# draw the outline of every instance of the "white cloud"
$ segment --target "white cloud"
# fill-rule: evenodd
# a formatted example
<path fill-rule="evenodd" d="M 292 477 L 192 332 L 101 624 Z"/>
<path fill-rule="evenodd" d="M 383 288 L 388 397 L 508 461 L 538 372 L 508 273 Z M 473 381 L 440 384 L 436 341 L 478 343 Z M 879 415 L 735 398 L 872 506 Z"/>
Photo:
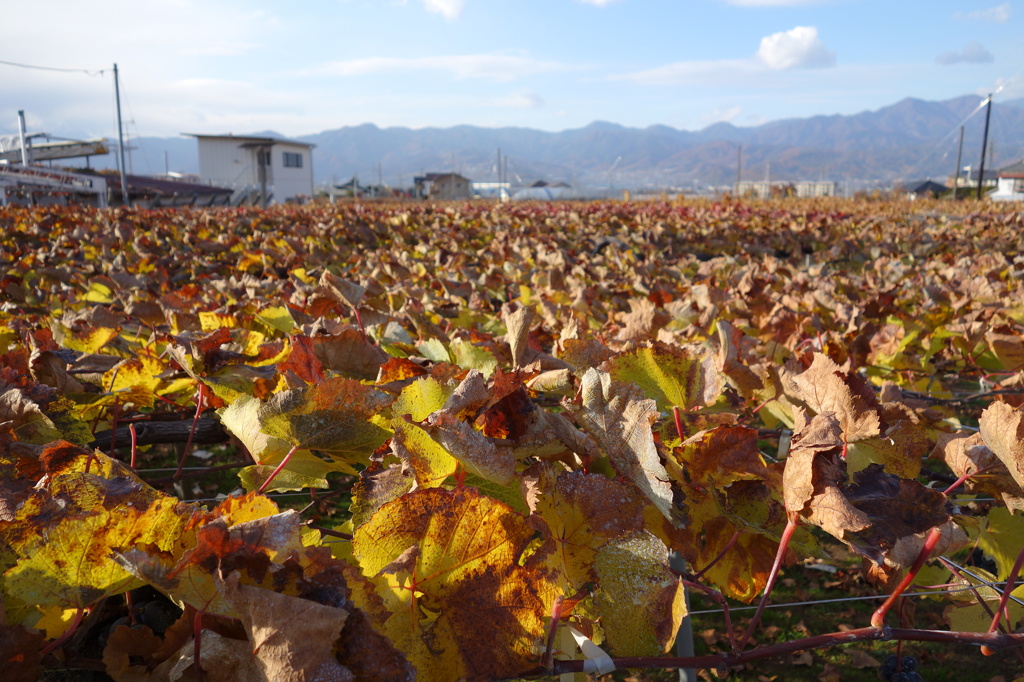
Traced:
<path fill-rule="evenodd" d="M 798 26 L 788 31 L 776 33 L 762 38 L 756 57 L 770 69 L 779 70 L 797 68 L 813 68 L 830 67 L 835 65 L 835 53 L 827 49 L 819 37 L 815 27 Z"/>
<path fill-rule="evenodd" d="M 1012 13 L 1011 4 L 1008 2 L 1001 5 L 983 9 L 966 12 L 958 11 L 953 14 L 953 18 L 959 20 L 973 20 L 997 23 L 1006 23 L 1010 20 Z"/>
<path fill-rule="evenodd" d="M 936 59 L 939 64 L 946 65 L 950 65 L 960 63 L 990 63 L 994 61 L 993 55 L 984 47 L 979 43 L 973 42 L 966 45 L 962 51 L 958 52 L 953 51 L 940 54 Z"/>
<path fill-rule="evenodd" d="M 459 18 L 465 6 L 465 0 L 423 0 L 425 7 L 428 11 L 440 14 L 448 21 L 453 21 Z"/>
<path fill-rule="evenodd" d="M 478 78 L 499 81 L 509 81 L 528 75 L 564 70 L 569 67 L 556 63 L 543 61 L 521 56 L 494 54 L 456 55 L 411 58 L 374 57 L 335 62 L 325 66 L 318 72 L 341 76 L 359 76 L 384 73 L 395 73 L 426 70 L 447 71 L 459 78 Z"/>
<path fill-rule="evenodd" d="M 770 35 L 763 38 L 755 55 L 747 59 L 702 60 L 676 62 L 652 69 L 615 76 L 615 80 L 627 80 L 650 85 L 667 85 L 687 83 L 720 84 L 724 81 L 760 76 L 769 71 L 831 67 L 835 66 L 836 58 L 835 53 L 827 48 L 818 36 L 817 29 L 813 27 L 797 27 L 791 30 Z"/>

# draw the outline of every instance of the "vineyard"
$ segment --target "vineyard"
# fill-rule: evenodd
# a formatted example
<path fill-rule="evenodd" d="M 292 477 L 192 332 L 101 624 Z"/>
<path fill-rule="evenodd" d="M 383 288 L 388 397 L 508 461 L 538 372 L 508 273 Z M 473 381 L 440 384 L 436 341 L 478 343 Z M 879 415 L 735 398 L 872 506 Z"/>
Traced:
<path fill-rule="evenodd" d="M 674 667 L 696 669 L 702 678 L 842 680 L 1015 680 L 1024 672 L 1024 372 L 1024 213 L 1011 204 L 810 200 L 533 204 L 322 204 L 265 209 L 97 210 L 68 207 L 0 208 L 0 562 L 3 615 L 0 644 L 5 680 L 477 680 L 614 674 L 614 679 L 672 679 Z M 801 576 L 813 571 L 870 600 L 859 621 L 766 626 L 774 600 L 799 597 Z M 695 654 L 679 655 L 676 633 L 697 604 Z"/>

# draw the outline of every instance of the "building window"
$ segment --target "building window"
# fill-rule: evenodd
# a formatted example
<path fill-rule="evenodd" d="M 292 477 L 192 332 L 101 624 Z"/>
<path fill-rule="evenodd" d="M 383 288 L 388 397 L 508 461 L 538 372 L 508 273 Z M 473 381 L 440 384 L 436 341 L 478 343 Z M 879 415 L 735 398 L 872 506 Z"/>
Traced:
<path fill-rule="evenodd" d="M 303 168 L 302 155 L 299 153 L 287 152 L 283 152 L 283 163 L 285 168 Z"/>
<path fill-rule="evenodd" d="M 260 149 L 257 152 L 257 162 L 259 166 L 269 167 L 271 164 L 271 159 L 270 150 Z"/>

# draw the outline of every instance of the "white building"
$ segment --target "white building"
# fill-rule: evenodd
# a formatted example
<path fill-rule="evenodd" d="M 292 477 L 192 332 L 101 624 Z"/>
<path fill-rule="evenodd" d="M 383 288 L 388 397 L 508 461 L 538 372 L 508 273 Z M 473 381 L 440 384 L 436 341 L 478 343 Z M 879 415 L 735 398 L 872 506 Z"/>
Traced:
<path fill-rule="evenodd" d="M 1023 160 L 999 170 L 998 175 L 998 185 L 996 191 L 987 195 L 989 199 L 997 201 L 1024 201 L 1024 160 Z"/>
<path fill-rule="evenodd" d="M 197 138 L 200 175 L 203 182 L 235 190 L 234 201 L 264 204 L 281 203 L 290 200 L 300 201 L 312 198 L 314 193 L 312 161 L 312 144 L 291 140 L 270 137 L 191 134 L 185 134 Z"/>

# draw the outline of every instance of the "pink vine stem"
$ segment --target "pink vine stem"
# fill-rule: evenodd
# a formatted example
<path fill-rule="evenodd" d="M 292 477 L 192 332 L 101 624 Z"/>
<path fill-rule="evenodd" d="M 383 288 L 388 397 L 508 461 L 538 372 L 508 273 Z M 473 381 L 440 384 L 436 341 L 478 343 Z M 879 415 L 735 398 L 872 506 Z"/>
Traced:
<path fill-rule="evenodd" d="M 1011 630 L 1014 624 L 1010 620 L 1008 611 L 1006 611 L 1007 603 L 1012 592 L 1018 575 L 1024 563 L 1024 548 L 1022 548 L 1018 554 L 1017 558 L 1007 578 L 1005 587 L 1002 593 L 1000 601 L 988 631 L 990 635 L 997 631 L 1001 618 L 1005 615 Z M 991 655 L 995 652 L 989 647 L 984 645 L 981 648 L 982 653 L 987 656 Z"/>
<path fill-rule="evenodd" d="M 797 516 L 793 516 L 788 519 L 780 541 L 776 557 L 770 572 L 763 596 L 750 623 L 738 643 L 737 650 L 742 650 L 752 635 L 754 630 L 758 624 L 771 593 L 793 534 L 800 523 Z"/>
<path fill-rule="evenodd" d="M 544 656 L 542 662 L 545 668 L 550 671 L 554 666 L 554 646 L 556 634 L 561 617 L 563 601 L 564 601 L 562 594 L 555 597 L 552 607 L 551 619 Z"/>
<path fill-rule="evenodd" d="M 299 444 L 295 444 L 289 451 L 282 460 L 280 464 L 276 467 L 270 475 L 262 484 L 256 492 L 261 495 L 267 488 L 271 482 L 286 466 L 290 459 L 299 448 Z"/>
<path fill-rule="evenodd" d="M 202 413 L 206 386 L 201 380 L 198 386 L 198 394 L 196 400 L 196 410 L 194 415 L 191 429 L 183 452 L 178 465 L 177 469 L 172 477 L 174 481 L 178 481 L 181 477 L 184 465 L 191 447 L 197 427 L 199 419 Z"/>
<path fill-rule="evenodd" d="M 81 623 L 87 610 L 87 608 L 79 607 L 74 617 L 67 630 L 43 649 L 40 655 L 40 659 L 43 659 L 68 641 L 77 629 Z"/>
<path fill-rule="evenodd" d="M 872 627 L 883 628 L 886 615 L 901 594 L 909 587 L 937 544 L 941 536 L 941 527 L 937 526 L 931 529 L 918 555 L 910 569 L 895 589 L 877 610 L 873 614 L 870 620 Z"/>
<path fill-rule="evenodd" d="M 134 423 L 129 423 L 129 431 L 131 439 L 130 467 L 134 470 L 136 468 L 137 446 L 137 435 Z"/>

